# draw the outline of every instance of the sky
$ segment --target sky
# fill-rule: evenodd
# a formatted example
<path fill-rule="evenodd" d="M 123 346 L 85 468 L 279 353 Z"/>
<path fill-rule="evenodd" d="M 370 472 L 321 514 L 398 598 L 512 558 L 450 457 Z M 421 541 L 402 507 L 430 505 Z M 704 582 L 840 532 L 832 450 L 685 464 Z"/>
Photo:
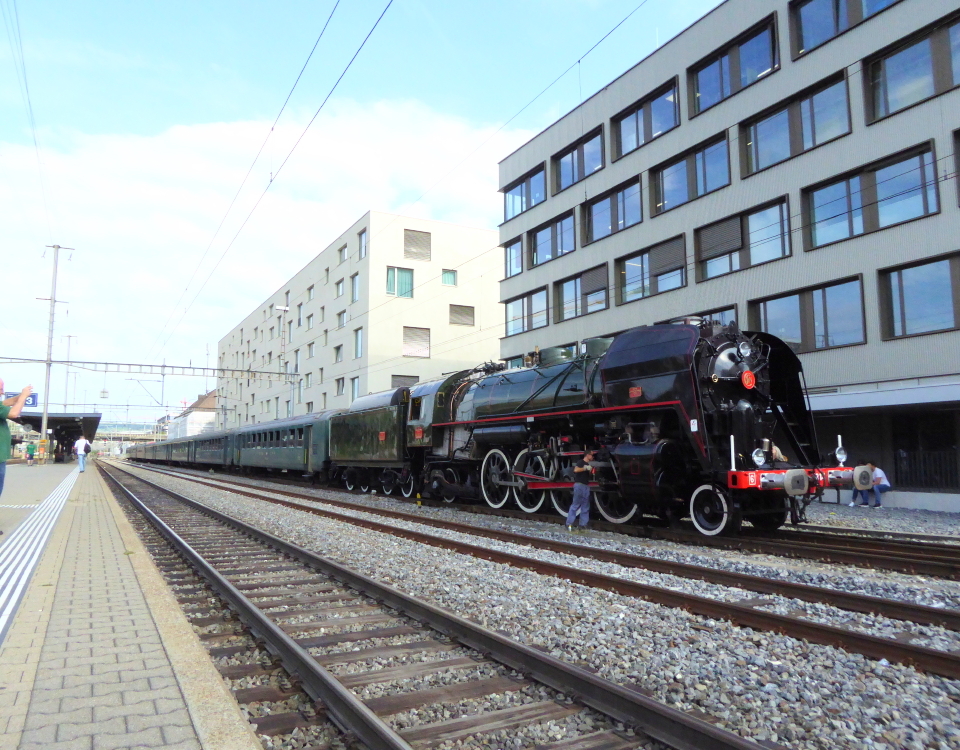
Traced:
<path fill-rule="evenodd" d="M 716 6 L 720 0 L 570 0 L 392 0 L 323 0 L 304 2 L 103 0 L 90 4 L 53 0 L 1 1 L 3 32 L 0 36 L 0 132 L 0 356 L 43 360 L 46 350 L 53 243 L 75 250 L 60 252 L 53 358 L 89 361 L 187 365 L 215 364 L 219 339 L 368 209 L 493 228 L 503 219 L 497 180 L 498 161 Z M 178 410 L 216 383 L 199 378 L 108 375 L 53 367 L 50 411 L 101 411 L 104 421 L 151 421 Z M 29 384 L 43 392 L 43 365 L 0 363 L 7 392 Z M 328 100 L 328 95 L 382 12 L 383 17 Z M 272 131 L 272 126 L 302 68 L 303 74 Z M 491 248 L 490 262 L 501 263 L 500 251 Z M 326 31 L 303 68 L 326 22 Z M 583 55 L 620 23 L 598 47 Z"/>

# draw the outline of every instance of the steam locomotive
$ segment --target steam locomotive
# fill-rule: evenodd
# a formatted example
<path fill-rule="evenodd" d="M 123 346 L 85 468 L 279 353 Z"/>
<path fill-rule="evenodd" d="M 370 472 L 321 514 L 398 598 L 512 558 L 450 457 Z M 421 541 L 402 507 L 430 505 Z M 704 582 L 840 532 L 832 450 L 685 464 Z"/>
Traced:
<path fill-rule="evenodd" d="M 551 508 L 565 516 L 572 501 L 572 467 L 588 447 L 598 448 L 591 485 L 594 507 L 608 522 L 627 523 L 649 514 L 675 521 L 688 515 L 699 532 L 708 535 L 737 533 L 744 519 L 764 530 L 805 521 L 805 508 L 827 488 L 861 485 L 860 472 L 843 466 L 847 454 L 841 445 L 822 457 L 803 387 L 801 362 L 787 344 L 771 335 L 689 318 L 681 323 L 633 328 L 615 336 L 586 340 L 577 353 L 566 347 L 534 352 L 520 368 L 506 369 L 502 363 L 490 363 L 433 380 L 357 398 L 349 408 L 246 426 L 236 430 L 137 447 L 129 452 L 134 460 L 203 466 L 213 464 L 244 470 L 287 470 L 312 476 L 316 480 L 407 496 L 422 494 L 450 501 L 473 499 L 498 509 L 513 505 L 531 514 Z"/>

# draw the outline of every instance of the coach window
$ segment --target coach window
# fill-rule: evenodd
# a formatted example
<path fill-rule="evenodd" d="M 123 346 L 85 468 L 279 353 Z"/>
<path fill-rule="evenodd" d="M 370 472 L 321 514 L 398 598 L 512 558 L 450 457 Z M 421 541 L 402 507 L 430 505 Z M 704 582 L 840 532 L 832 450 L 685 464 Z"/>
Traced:
<path fill-rule="evenodd" d="M 730 184 L 730 174 L 726 133 L 720 139 L 697 148 L 676 161 L 651 169 L 651 183 L 653 187 L 653 213 L 659 214 L 726 186 Z"/>
<path fill-rule="evenodd" d="M 695 230 L 698 266 L 698 280 L 705 280 L 788 256 L 790 251 L 788 215 L 786 199 L 781 199 L 777 203 L 747 212 Z"/>
<path fill-rule="evenodd" d="M 803 0 L 794 4 L 792 8 L 795 50 L 797 55 L 803 54 L 823 44 L 843 32 L 875 14 L 899 2 L 899 0 Z"/>
<path fill-rule="evenodd" d="M 865 63 L 868 99 L 867 105 L 870 119 L 875 121 L 960 85 L 960 21 L 956 20 L 949 24 L 939 24 L 931 31 L 926 31 L 922 37 L 899 42 L 891 50 Z"/>
<path fill-rule="evenodd" d="M 693 115 L 700 113 L 765 77 L 779 67 L 774 18 L 771 16 L 727 47 L 693 68 L 690 73 L 693 95 L 691 106 Z"/>
<path fill-rule="evenodd" d="M 960 328 L 960 254 L 884 271 L 880 275 L 881 311 L 883 338 L 888 339 Z"/>
<path fill-rule="evenodd" d="M 584 216 L 586 227 L 586 241 L 591 242 L 605 237 L 642 222 L 641 190 L 639 179 L 615 190 L 607 195 L 587 204 L 584 208 Z"/>
<path fill-rule="evenodd" d="M 631 107 L 625 112 L 614 118 L 614 151 L 618 158 L 642 146 L 679 125 L 679 99 L 677 82 L 673 81 Z"/>
<path fill-rule="evenodd" d="M 686 281 L 685 272 L 685 237 L 682 235 L 645 249 L 616 261 L 616 268 L 618 304 L 630 302 L 684 286 Z"/>
<path fill-rule="evenodd" d="M 603 142 L 602 129 L 592 133 L 567 150 L 553 158 L 554 192 L 559 192 L 589 176 L 604 167 Z"/>
<path fill-rule="evenodd" d="M 531 267 L 539 265 L 575 250 L 574 218 L 572 214 L 554 220 L 547 225 L 528 233 L 529 241 L 530 263 Z"/>
<path fill-rule="evenodd" d="M 851 132 L 846 81 L 843 77 L 833 79 L 779 107 L 774 111 L 745 124 L 741 129 L 741 141 L 744 146 L 745 172 L 751 174 L 795 156 Z"/>
<path fill-rule="evenodd" d="M 859 235 L 875 231 L 938 212 L 937 175 L 931 145 L 927 144 L 906 155 L 899 155 L 863 168 L 857 172 L 820 187 L 805 190 L 807 214 L 808 247 L 814 248 Z"/>
<path fill-rule="evenodd" d="M 540 166 L 523 178 L 504 189 L 504 221 L 510 220 L 521 213 L 544 201 L 546 197 L 546 180 L 544 166 Z"/>
<path fill-rule="evenodd" d="M 505 306 L 506 318 L 506 337 L 548 325 L 547 304 L 547 292 L 544 288 L 507 302 Z"/>
<path fill-rule="evenodd" d="M 750 310 L 751 326 L 780 338 L 798 352 L 806 352 L 829 348 L 866 343 L 861 279 L 855 278 L 824 286 L 807 289 L 796 293 L 751 303 Z"/>
<path fill-rule="evenodd" d="M 514 241 L 504 246 L 505 260 L 505 279 L 517 275 L 523 271 L 522 250 L 522 240 L 519 238 Z"/>

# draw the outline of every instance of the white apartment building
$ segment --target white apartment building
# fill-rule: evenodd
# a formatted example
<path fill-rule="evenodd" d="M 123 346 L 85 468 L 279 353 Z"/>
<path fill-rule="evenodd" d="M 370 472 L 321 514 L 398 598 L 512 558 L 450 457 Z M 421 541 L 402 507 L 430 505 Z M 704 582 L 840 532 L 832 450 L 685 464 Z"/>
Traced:
<path fill-rule="evenodd" d="M 254 377 L 248 379 L 222 378 L 218 384 L 218 426 L 227 428 L 328 409 L 345 408 L 358 396 L 414 383 L 498 358 L 503 315 L 498 299 L 501 254 L 496 231 L 370 211 L 323 250 L 296 275 L 268 297 L 218 343 L 219 365 L 253 371 L 290 373 L 289 383 Z"/>
<path fill-rule="evenodd" d="M 960 144 L 960 3 L 956 0 L 727 0 L 500 162 L 505 214 L 499 237 L 507 255 L 501 293 L 507 318 L 500 357 L 516 364 L 535 347 L 575 345 L 585 339 L 694 314 L 777 335 L 795 347 L 803 364 L 822 446 L 842 435 L 854 459 L 874 459 L 893 481 L 892 505 L 960 511 L 960 197 L 957 180 Z"/>

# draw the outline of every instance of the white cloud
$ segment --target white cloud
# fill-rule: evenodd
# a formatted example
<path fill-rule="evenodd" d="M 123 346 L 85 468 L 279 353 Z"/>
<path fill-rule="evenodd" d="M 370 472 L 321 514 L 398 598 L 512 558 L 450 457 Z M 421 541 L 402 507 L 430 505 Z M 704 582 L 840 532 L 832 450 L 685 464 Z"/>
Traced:
<path fill-rule="evenodd" d="M 47 229 L 32 147 L 0 142 L 0 265 L 5 289 L 0 298 L 4 356 L 44 357 L 48 304 L 35 298 L 49 296 L 50 256 L 41 261 L 42 246 L 54 241 L 77 248 L 72 261 L 62 260 L 57 298 L 70 303 L 59 307 L 54 358 L 66 356 L 60 335 L 74 334 L 73 359 L 130 362 L 157 361 L 157 335 L 193 271 L 270 125 L 260 121 L 178 126 L 152 137 L 50 132 L 40 142 L 62 144 L 42 153 L 53 230 Z M 501 217 L 496 161 L 532 135 L 522 131 L 495 131 L 435 111 L 417 101 L 387 101 L 366 105 L 339 100 L 318 118 L 159 357 L 177 364 L 203 364 L 207 342 L 213 348 L 222 335 L 368 209 L 406 213 L 477 226 L 494 227 Z M 190 301 L 309 118 L 300 112 L 279 126 L 184 299 Z M 110 403 L 146 403 L 147 397 L 139 385 L 109 376 Z M 1 375 L 11 387 L 28 379 L 42 387 L 42 368 L 2 365 Z M 167 379 L 167 402 L 192 398 L 204 388 L 201 381 Z M 102 375 L 80 374 L 77 399 L 87 390 L 89 402 L 104 384 Z M 451 168 L 489 137 L 490 142 L 436 186 Z M 64 374 L 55 372 L 52 392 L 62 401 Z M 158 396 L 160 385 L 147 384 Z"/>

